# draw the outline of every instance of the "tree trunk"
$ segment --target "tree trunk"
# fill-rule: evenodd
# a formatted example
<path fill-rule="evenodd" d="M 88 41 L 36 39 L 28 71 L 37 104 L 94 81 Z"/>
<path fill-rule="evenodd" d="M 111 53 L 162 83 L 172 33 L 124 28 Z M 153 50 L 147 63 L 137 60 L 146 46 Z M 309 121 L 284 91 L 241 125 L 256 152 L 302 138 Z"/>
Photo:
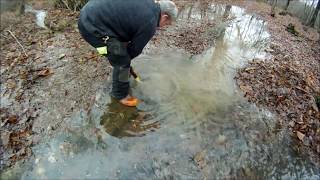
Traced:
<path fill-rule="evenodd" d="M 310 26 L 313 27 L 314 27 L 316 21 L 320 8 L 320 0 L 319 0 L 317 4 L 316 9 L 309 23 Z"/>
<path fill-rule="evenodd" d="M 290 4 L 291 0 L 287 0 L 287 5 L 286 3 L 285 11 L 287 11 Z"/>
<path fill-rule="evenodd" d="M 231 5 L 226 5 L 224 15 L 223 13 L 223 18 L 224 20 L 228 18 L 230 13 L 230 11 L 232 7 Z"/>
<path fill-rule="evenodd" d="M 22 0 L 19 5 L 18 10 L 18 14 L 20 15 L 24 14 L 25 10 L 25 0 Z"/>
<path fill-rule="evenodd" d="M 271 6 L 271 16 L 274 17 L 275 17 L 275 10 L 277 2 L 277 0 L 273 0 Z"/>

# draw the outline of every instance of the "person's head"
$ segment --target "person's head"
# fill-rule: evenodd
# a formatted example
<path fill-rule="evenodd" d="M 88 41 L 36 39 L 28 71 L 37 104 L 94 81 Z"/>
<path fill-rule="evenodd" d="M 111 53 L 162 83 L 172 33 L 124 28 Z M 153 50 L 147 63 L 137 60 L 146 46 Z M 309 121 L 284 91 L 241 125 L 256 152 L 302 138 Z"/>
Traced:
<path fill-rule="evenodd" d="M 159 23 L 159 27 L 165 27 L 163 26 L 171 25 L 172 22 L 176 20 L 178 13 L 178 9 L 174 2 L 173 2 L 169 0 L 163 0 L 156 2 L 159 3 L 161 11 L 161 14 Z"/>

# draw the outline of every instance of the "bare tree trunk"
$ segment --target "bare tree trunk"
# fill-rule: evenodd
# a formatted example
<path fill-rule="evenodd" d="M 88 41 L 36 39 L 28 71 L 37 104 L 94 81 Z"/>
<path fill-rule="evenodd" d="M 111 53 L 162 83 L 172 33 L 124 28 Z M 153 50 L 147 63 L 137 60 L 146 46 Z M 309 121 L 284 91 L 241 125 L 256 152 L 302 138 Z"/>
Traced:
<path fill-rule="evenodd" d="M 287 5 L 286 3 L 285 11 L 287 11 L 290 4 L 291 0 L 287 0 Z"/>
<path fill-rule="evenodd" d="M 18 14 L 20 15 L 24 14 L 25 10 L 25 0 L 22 0 L 19 5 Z"/>
<path fill-rule="evenodd" d="M 189 20 L 191 18 L 192 12 L 194 5 L 193 3 L 190 7 L 188 14 L 188 18 L 187 19 Z M 201 15 L 202 15 L 202 14 L 201 13 Z"/>
<path fill-rule="evenodd" d="M 320 0 L 319 0 L 317 4 L 316 9 L 309 23 L 310 26 L 313 27 L 314 27 L 316 21 L 320 8 Z"/>
<path fill-rule="evenodd" d="M 277 2 L 277 0 L 273 0 L 271 6 L 271 16 L 274 17 L 275 17 L 275 10 Z"/>
<path fill-rule="evenodd" d="M 230 13 L 230 11 L 232 7 L 231 5 L 226 5 L 224 15 L 223 13 L 223 18 L 224 20 L 228 18 Z"/>
<path fill-rule="evenodd" d="M 226 5 L 225 8 L 224 15 L 223 13 L 222 20 L 224 22 L 226 22 L 230 14 L 230 13 L 232 6 L 230 5 Z M 226 27 L 223 27 L 223 28 L 220 33 L 218 37 L 219 40 L 222 40 L 219 42 L 222 42 L 223 44 L 224 35 L 225 37 Z"/>

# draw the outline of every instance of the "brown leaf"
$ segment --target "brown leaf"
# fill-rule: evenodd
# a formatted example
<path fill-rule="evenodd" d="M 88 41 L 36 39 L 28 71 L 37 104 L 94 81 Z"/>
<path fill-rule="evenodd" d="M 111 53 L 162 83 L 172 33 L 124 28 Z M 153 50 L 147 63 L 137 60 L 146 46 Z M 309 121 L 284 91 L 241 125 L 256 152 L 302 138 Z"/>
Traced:
<path fill-rule="evenodd" d="M 289 124 L 290 127 L 294 127 L 295 123 L 294 121 L 290 121 Z"/>
<path fill-rule="evenodd" d="M 22 147 L 17 153 L 18 156 L 22 156 L 26 154 L 26 147 Z"/>
<path fill-rule="evenodd" d="M 314 87 L 315 85 L 315 81 L 316 79 L 313 74 L 312 74 L 308 75 L 308 76 L 305 81 L 306 81 L 307 85 L 311 87 Z"/>
<path fill-rule="evenodd" d="M 194 155 L 194 160 L 197 164 L 200 169 L 202 169 L 206 166 L 206 162 L 205 158 L 206 152 L 204 149 L 203 151 L 196 153 L 195 157 Z"/>
<path fill-rule="evenodd" d="M 12 134 L 8 132 L 5 132 L 1 133 L 1 138 L 3 146 L 7 146 L 9 144 L 10 138 L 10 134 Z"/>
<path fill-rule="evenodd" d="M 16 84 L 14 80 L 10 79 L 7 81 L 7 87 L 10 89 L 14 89 L 16 86 Z"/>
<path fill-rule="evenodd" d="M 18 121 L 18 119 L 16 115 L 11 116 L 9 117 L 7 122 L 11 124 L 16 124 Z"/>
<path fill-rule="evenodd" d="M 252 91 L 252 87 L 251 86 L 241 85 L 240 84 L 240 89 L 245 92 L 251 92 Z"/>
<path fill-rule="evenodd" d="M 250 68 L 246 68 L 245 71 L 248 71 L 246 72 L 251 71 L 252 71 L 256 69 L 255 67 L 248 67 Z"/>
<path fill-rule="evenodd" d="M 51 74 L 53 74 L 53 73 L 52 69 L 47 68 L 42 70 L 38 73 L 38 76 L 42 76 L 43 77 L 47 76 Z"/>
<path fill-rule="evenodd" d="M 303 141 L 303 140 L 305 136 L 305 134 L 304 134 L 299 131 L 297 131 L 297 134 L 296 132 L 298 139 L 299 137 L 299 140 Z"/>

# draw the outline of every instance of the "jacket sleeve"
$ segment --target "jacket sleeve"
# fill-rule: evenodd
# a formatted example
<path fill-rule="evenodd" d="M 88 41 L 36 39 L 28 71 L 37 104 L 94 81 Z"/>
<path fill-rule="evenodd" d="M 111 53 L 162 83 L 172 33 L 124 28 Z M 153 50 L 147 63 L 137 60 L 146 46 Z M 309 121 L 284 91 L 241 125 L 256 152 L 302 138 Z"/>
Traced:
<path fill-rule="evenodd" d="M 154 25 L 151 24 L 153 23 L 149 23 L 149 25 L 144 26 L 144 28 L 139 31 L 134 37 L 128 45 L 128 48 L 127 48 L 129 56 L 133 59 L 139 55 L 140 55 L 143 49 L 153 36 L 155 34 L 155 30 L 156 30 Z"/>

